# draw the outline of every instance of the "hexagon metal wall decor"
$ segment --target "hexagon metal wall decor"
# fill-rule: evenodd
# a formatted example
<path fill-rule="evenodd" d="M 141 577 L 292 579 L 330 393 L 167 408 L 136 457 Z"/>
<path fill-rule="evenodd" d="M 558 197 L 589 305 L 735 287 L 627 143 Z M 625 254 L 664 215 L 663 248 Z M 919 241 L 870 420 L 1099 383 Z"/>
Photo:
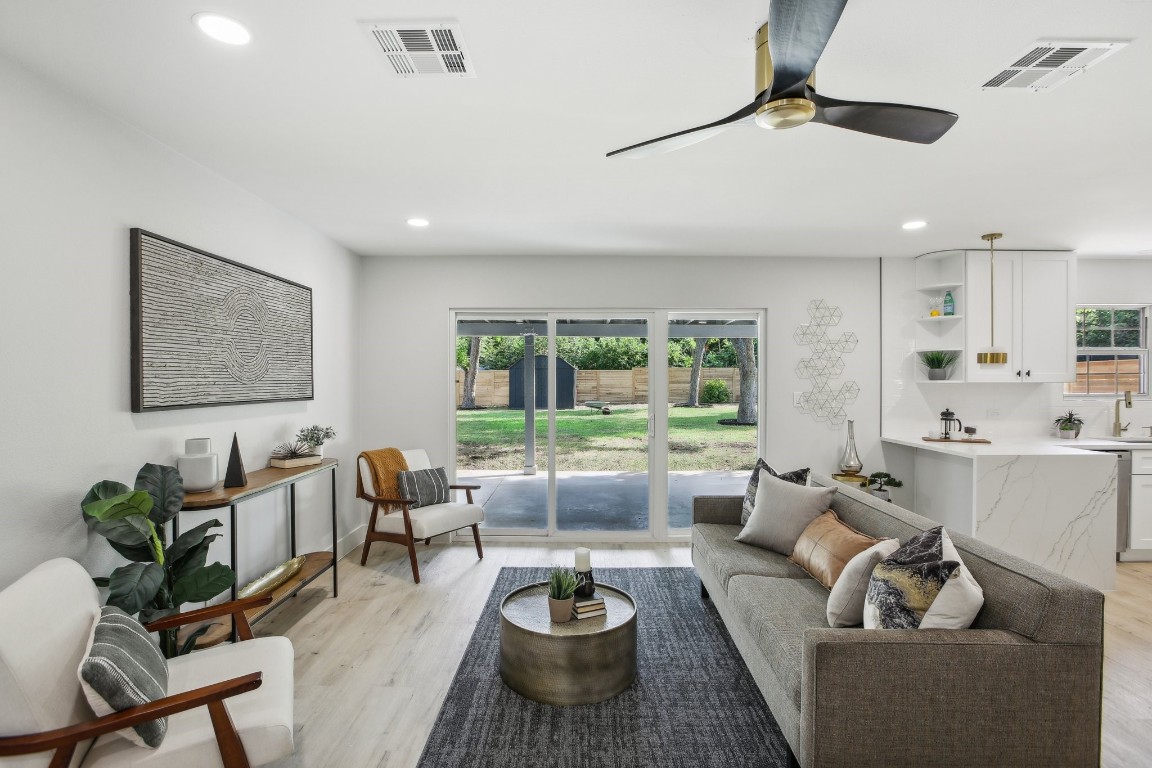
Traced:
<path fill-rule="evenodd" d="M 839 307 L 829 305 L 822 299 L 812 299 L 807 306 L 810 322 L 797 327 L 793 335 L 796 344 L 810 348 L 811 356 L 801 359 L 794 370 L 799 379 L 811 381 L 811 387 L 800 395 L 796 408 L 812 416 L 814 420 L 827 423 L 830 428 L 836 428 L 847 420 L 846 406 L 858 398 L 860 387 L 855 381 L 848 380 L 835 387 L 829 382 L 840 377 L 845 367 L 843 356 L 854 351 L 859 340 L 855 332 L 847 331 L 834 338 L 827 331 L 832 327 L 838 325 L 844 315 Z"/>

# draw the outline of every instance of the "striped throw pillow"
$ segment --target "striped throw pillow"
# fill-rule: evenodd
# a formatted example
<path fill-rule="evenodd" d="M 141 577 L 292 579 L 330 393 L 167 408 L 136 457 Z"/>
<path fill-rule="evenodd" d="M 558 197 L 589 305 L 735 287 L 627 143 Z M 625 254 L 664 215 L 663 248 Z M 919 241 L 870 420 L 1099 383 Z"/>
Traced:
<path fill-rule="evenodd" d="M 398 472 L 398 487 L 402 498 L 414 500 L 412 508 L 444 503 L 451 501 L 451 495 L 445 467 L 411 471 Z"/>
<path fill-rule="evenodd" d="M 141 624 L 118 608 L 104 605 L 99 620 L 95 623 L 85 656 L 82 660 L 78 672 L 82 688 L 90 706 L 97 716 L 103 716 L 166 697 L 168 684 L 168 669 L 166 660 Z M 151 748 L 159 747 L 167 732 L 167 718 L 161 718 L 115 732 L 135 744 Z"/>

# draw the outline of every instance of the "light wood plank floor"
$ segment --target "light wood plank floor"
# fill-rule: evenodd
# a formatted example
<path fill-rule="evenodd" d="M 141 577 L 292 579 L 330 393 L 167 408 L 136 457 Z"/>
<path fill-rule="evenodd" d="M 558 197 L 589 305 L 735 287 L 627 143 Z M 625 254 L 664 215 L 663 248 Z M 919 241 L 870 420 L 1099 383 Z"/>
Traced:
<path fill-rule="evenodd" d="M 405 551 L 399 546 L 376 544 L 365 568 L 360 567 L 358 549 L 341 561 L 340 597 L 332 600 L 327 589 L 309 589 L 256 626 L 257 634 L 284 634 L 293 640 L 296 653 L 296 755 L 277 764 L 277 768 L 409 768 L 415 766 L 486 598 L 501 567 L 571 564 L 573 545 L 485 543 L 485 560 L 477 560 L 473 546 L 435 544 L 418 547 L 422 585 L 413 585 Z M 1106 599 L 1103 764 L 1106 768 L 1152 767 L 1152 564 L 1121 564 L 1117 589 Z M 690 566 L 690 550 L 687 544 L 647 545 L 595 545 L 593 567 Z"/>

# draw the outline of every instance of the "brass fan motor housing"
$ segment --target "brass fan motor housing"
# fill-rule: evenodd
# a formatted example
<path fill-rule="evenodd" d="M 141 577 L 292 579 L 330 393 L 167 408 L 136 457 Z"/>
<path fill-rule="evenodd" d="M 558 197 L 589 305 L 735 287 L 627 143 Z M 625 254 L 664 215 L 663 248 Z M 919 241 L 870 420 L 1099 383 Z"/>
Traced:
<path fill-rule="evenodd" d="M 816 105 L 808 99 L 802 98 L 788 98 L 774 101 L 763 105 L 755 111 L 755 123 L 765 129 L 784 129 L 796 127 L 810 121 L 816 115 Z"/>
<path fill-rule="evenodd" d="M 767 103 L 756 109 L 755 122 L 762 128 L 779 130 L 795 127 L 807 123 L 815 116 L 816 108 L 813 102 L 805 98 L 784 98 Z M 770 91 L 773 84 L 773 64 L 769 46 L 768 23 L 764 23 L 756 32 L 756 65 L 755 78 L 756 96 L 759 97 Z M 808 87 L 814 87 L 815 74 L 813 71 L 808 80 Z"/>

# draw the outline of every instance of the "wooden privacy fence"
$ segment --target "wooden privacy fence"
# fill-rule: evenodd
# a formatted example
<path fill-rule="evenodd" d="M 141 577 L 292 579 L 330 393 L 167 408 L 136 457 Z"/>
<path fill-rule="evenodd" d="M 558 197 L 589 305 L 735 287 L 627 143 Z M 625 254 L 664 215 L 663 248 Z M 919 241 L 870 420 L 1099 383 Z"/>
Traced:
<path fill-rule="evenodd" d="M 576 374 L 576 401 L 578 406 L 585 401 L 604 401 L 614 404 L 648 403 L 649 370 L 645 367 L 628 370 L 578 370 Z M 477 373 L 475 385 L 476 406 L 504 408 L 508 406 L 509 388 L 509 374 L 507 370 L 484 370 Z M 700 384 L 714 379 L 722 381 L 728 386 L 731 402 L 736 402 L 739 394 L 740 374 L 737 368 L 703 368 Z M 669 401 L 674 403 L 687 401 L 691 368 L 670 368 L 668 372 L 669 380 Z M 464 372 L 458 368 L 456 372 L 456 402 L 459 407 L 463 397 Z"/>
<path fill-rule="evenodd" d="M 1140 393 L 1142 384 L 1141 367 L 1141 360 L 1135 357 L 1116 360 L 1094 360 L 1090 362 L 1079 359 L 1076 364 L 1076 381 L 1065 385 L 1066 394 L 1116 394 L 1128 390 Z"/>

